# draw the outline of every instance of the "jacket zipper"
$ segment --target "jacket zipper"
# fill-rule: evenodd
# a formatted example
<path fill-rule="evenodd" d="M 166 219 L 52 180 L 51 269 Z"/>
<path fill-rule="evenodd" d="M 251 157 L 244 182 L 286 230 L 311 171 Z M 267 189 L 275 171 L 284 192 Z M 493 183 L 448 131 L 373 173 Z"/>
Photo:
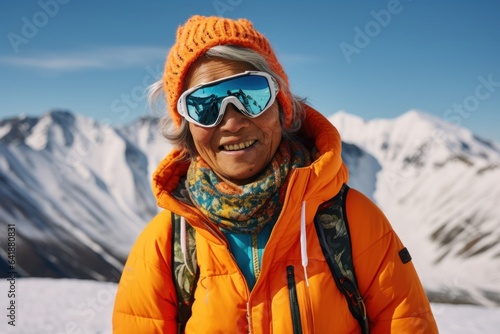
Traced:
<path fill-rule="evenodd" d="M 252 333 L 251 316 L 250 295 L 251 293 L 245 280 L 243 279 L 245 283 L 246 290 L 248 298 L 248 300 L 246 304 L 246 317 L 248 328 L 247 334 L 251 334 Z M 229 252 L 231 257 L 235 263 L 237 263 L 235 258 L 227 245 L 228 253 Z M 241 276 L 242 277 L 244 277 L 243 273 L 242 273 L 240 268 L 236 265 Z M 227 244 L 227 240 L 226 243 Z"/>
<path fill-rule="evenodd" d="M 287 278 L 289 294 L 291 313 L 292 322 L 293 330 L 293 334 L 302 334 L 302 331 L 300 315 L 300 310 L 298 302 L 296 287 L 294 272 L 294 266 L 289 265 L 291 266 L 287 266 Z"/>

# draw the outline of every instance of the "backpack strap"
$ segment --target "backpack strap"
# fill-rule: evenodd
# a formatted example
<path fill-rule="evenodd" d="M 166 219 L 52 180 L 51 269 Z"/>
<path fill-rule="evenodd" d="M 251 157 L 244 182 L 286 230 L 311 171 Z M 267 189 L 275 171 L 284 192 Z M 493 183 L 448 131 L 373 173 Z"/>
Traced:
<path fill-rule="evenodd" d="M 172 278 L 176 290 L 178 305 L 177 309 L 178 311 L 177 319 L 178 325 L 177 333 L 180 334 L 184 333 L 185 326 L 192 313 L 191 308 L 194 301 L 194 291 L 196 287 L 199 276 L 196 254 L 196 250 L 195 229 L 189 224 L 182 221 L 181 217 L 173 213 L 171 214 L 172 229 Z M 182 239 L 184 239 L 185 251 L 182 251 Z"/>
<path fill-rule="evenodd" d="M 346 199 L 349 188 L 345 183 L 338 194 L 331 199 L 320 206 L 315 216 L 314 221 L 319 240 L 322 250 L 338 289 L 342 292 L 346 299 L 349 309 L 360 325 L 363 333 L 369 333 L 369 327 L 367 314 L 365 305 L 359 291 L 353 265 L 351 243 L 346 212 Z"/>

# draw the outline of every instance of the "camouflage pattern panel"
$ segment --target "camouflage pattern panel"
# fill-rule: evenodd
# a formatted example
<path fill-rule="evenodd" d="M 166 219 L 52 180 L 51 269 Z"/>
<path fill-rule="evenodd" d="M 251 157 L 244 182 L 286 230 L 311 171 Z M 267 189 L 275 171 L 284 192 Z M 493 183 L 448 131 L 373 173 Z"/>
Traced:
<path fill-rule="evenodd" d="M 172 224 L 173 232 L 172 247 L 173 261 L 172 265 L 174 285 L 176 286 L 179 305 L 182 302 L 187 305 L 191 305 L 194 290 L 198 274 L 198 270 L 196 254 L 196 248 L 195 229 L 190 224 L 186 222 L 186 255 L 184 258 L 181 247 L 181 217 L 173 213 L 172 214 Z"/>
<path fill-rule="evenodd" d="M 323 251 L 327 260 L 332 259 L 338 266 L 342 277 L 348 277 L 352 282 L 357 283 L 355 277 L 352 258 L 351 244 L 344 204 L 347 193 L 348 186 L 344 184 L 338 194 L 333 198 L 320 206 L 315 217 L 315 224 Z"/>

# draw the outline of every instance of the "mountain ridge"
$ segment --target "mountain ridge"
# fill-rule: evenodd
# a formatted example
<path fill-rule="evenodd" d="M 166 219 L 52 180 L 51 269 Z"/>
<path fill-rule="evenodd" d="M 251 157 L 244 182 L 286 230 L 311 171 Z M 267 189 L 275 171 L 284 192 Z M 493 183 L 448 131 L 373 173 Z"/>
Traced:
<path fill-rule="evenodd" d="M 373 197 L 389 218 L 397 232 L 410 249 L 419 251 L 413 258 L 418 271 L 425 273 L 421 278 L 426 288 L 440 298 L 449 299 L 451 286 L 456 299 L 471 300 L 497 304 L 500 300 L 496 285 L 500 278 L 500 212 L 495 203 L 500 202 L 500 149 L 491 142 L 481 140 L 469 130 L 448 124 L 444 120 L 419 112 L 412 112 L 391 120 L 376 120 L 360 122 L 359 118 L 343 113 L 333 115 L 328 119 L 336 125 L 344 141 L 354 144 L 375 157 L 382 168 L 377 175 L 377 188 Z M 484 274 L 487 280 L 477 279 Z"/>

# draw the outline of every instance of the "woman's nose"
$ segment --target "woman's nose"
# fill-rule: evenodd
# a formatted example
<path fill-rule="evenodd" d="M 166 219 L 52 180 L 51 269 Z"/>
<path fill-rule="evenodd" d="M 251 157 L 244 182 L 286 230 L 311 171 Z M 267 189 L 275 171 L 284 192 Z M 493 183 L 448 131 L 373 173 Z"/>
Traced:
<path fill-rule="evenodd" d="M 239 111 L 235 105 L 231 103 L 228 103 L 225 110 L 223 118 L 220 124 L 220 129 L 235 132 L 248 125 L 249 118 Z"/>

